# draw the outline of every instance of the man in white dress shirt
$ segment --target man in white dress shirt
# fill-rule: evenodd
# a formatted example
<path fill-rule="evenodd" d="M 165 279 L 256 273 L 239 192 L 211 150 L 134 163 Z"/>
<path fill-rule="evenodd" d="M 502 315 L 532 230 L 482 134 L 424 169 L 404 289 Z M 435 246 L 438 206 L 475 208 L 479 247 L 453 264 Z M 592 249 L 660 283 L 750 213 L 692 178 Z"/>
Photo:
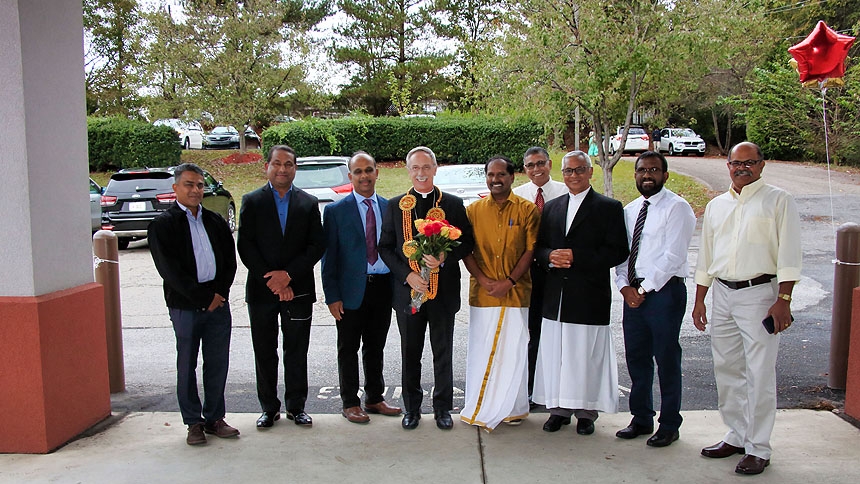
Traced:
<path fill-rule="evenodd" d="M 793 197 L 782 189 L 764 183 L 761 176 L 765 164 L 761 149 L 753 143 L 745 142 L 737 145 L 730 151 L 727 165 L 732 182 L 729 191 L 711 200 L 705 210 L 695 279 L 697 284 L 695 303 L 692 315 L 695 326 L 703 331 L 709 322 L 706 316 L 705 295 L 712 286 L 711 339 L 720 414 L 729 431 L 718 444 L 702 449 L 702 455 L 713 458 L 724 458 L 737 454 L 745 454 L 734 471 L 743 474 L 759 474 L 769 465 L 771 454 L 770 438 L 774 424 L 777 403 L 775 366 L 781 332 L 791 326 L 790 300 L 794 284 L 800 279 L 802 254 L 800 242 L 800 220 Z M 772 325 L 768 330 L 764 320 L 769 318 Z"/>
<path fill-rule="evenodd" d="M 652 391 L 655 360 L 658 368 L 661 402 L 658 431 L 645 442 L 652 447 L 666 447 L 679 438 L 682 380 L 681 367 L 682 353 L 678 338 L 686 306 L 687 292 L 684 280 L 688 274 L 687 253 L 696 222 L 692 208 L 684 199 L 663 187 L 669 177 L 667 161 L 662 154 L 647 150 L 635 161 L 635 182 L 641 196 L 627 205 L 624 210 L 630 251 L 629 259 L 616 266 L 616 285 L 624 298 L 623 329 L 627 367 L 632 382 L 628 405 L 634 418 L 629 425 L 615 434 L 618 438 L 629 439 L 653 433 L 654 408 Z"/>
<path fill-rule="evenodd" d="M 546 149 L 536 146 L 528 149 L 525 153 L 523 159 L 523 165 L 525 173 L 530 181 L 514 189 L 513 193 L 536 204 L 540 213 L 542 213 L 545 203 L 569 192 L 565 184 L 551 179 L 552 162 Z M 532 264 L 531 270 L 532 290 L 530 298 L 528 328 L 529 332 L 528 355 L 528 391 L 530 406 L 534 406 L 531 399 L 533 391 L 535 366 L 540 338 L 542 315 L 541 307 L 543 300 L 543 291 L 545 283 L 545 272 L 539 268 L 536 264 Z"/>

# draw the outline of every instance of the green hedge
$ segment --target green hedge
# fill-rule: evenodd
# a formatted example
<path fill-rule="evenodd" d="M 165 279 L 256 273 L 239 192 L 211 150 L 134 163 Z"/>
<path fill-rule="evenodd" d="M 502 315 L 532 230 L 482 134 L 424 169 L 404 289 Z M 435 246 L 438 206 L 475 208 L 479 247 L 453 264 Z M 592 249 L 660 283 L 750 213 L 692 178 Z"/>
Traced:
<path fill-rule="evenodd" d="M 354 117 L 327 120 L 313 119 L 276 125 L 263 132 L 264 153 L 272 145 L 285 144 L 294 148 L 299 156 L 330 155 L 348 156 L 361 149 L 373 155 L 378 161 L 395 161 L 404 159 L 409 150 L 420 145 L 427 146 L 434 150 L 440 162 L 456 164 L 478 163 L 483 164 L 491 155 L 502 154 L 511 158 L 518 166 L 522 164 L 522 155 L 528 148 L 541 142 L 544 132 L 543 126 L 537 122 L 525 119 L 513 120 L 491 117 L 475 117 L 465 118 L 388 118 Z"/>
<path fill-rule="evenodd" d="M 165 126 L 155 126 L 145 122 L 135 121 L 117 117 L 89 117 L 87 121 L 89 156 L 89 170 L 94 171 L 104 171 L 135 167 L 161 167 L 177 165 L 180 161 L 181 147 L 178 141 L 177 134 L 172 128 Z"/>

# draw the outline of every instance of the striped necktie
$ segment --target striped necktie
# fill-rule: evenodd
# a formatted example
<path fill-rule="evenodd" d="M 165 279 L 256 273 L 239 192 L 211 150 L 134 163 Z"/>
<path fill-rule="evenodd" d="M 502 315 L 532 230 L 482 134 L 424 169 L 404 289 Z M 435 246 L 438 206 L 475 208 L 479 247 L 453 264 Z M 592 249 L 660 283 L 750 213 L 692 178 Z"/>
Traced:
<path fill-rule="evenodd" d="M 650 203 L 648 200 L 644 200 L 636 221 L 631 243 L 630 253 L 628 261 L 628 282 L 632 287 L 637 277 L 635 270 L 635 265 L 637 260 L 642 232 L 647 215 L 648 207 Z"/>

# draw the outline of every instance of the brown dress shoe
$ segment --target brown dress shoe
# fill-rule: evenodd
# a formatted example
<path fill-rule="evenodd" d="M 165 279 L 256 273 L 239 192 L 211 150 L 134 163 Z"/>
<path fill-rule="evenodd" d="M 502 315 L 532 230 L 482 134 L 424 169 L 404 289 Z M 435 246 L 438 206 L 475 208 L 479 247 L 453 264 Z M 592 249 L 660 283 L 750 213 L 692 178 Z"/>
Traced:
<path fill-rule="evenodd" d="M 706 457 L 713 458 L 725 458 L 737 454 L 744 454 L 746 450 L 742 447 L 738 447 L 728 444 L 724 440 L 712 446 L 708 447 L 702 449 L 701 454 Z"/>
<path fill-rule="evenodd" d="M 343 416 L 349 421 L 355 423 L 366 423 L 370 421 L 370 418 L 360 406 L 354 406 L 342 410 Z"/>
<path fill-rule="evenodd" d="M 769 464 L 769 459 L 764 459 L 754 455 L 746 454 L 741 460 L 736 467 L 735 472 L 740 474 L 751 475 L 761 474 Z"/>
<path fill-rule="evenodd" d="M 211 424 L 205 424 L 204 429 L 205 433 L 212 434 L 216 435 L 217 437 L 224 438 L 236 437 L 240 434 L 239 430 L 228 425 L 223 418 Z"/>
<path fill-rule="evenodd" d="M 188 426 L 188 432 L 186 442 L 189 445 L 196 445 L 205 444 L 207 441 L 206 437 L 204 433 L 204 423 L 199 423 Z"/>
<path fill-rule="evenodd" d="M 388 416 L 396 416 L 400 415 L 402 411 L 400 407 L 395 407 L 388 404 L 384 401 L 373 404 L 365 404 L 365 408 L 368 413 L 376 414 L 380 414 Z"/>

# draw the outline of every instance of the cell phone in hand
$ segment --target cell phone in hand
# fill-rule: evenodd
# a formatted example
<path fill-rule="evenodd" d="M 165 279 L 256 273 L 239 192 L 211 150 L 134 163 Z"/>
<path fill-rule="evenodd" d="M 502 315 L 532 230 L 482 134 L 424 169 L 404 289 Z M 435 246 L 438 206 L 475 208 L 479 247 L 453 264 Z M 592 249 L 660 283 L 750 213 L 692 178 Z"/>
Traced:
<path fill-rule="evenodd" d="M 765 319 L 761 320 L 764 327 L 769 334 L 773 334 L 775 330 L 774 320 L 772 315 L 768 315 Z M 791 317 L 791 321 L 794 322 L 795 318 L 794 320 L 793 314 Z"/>

